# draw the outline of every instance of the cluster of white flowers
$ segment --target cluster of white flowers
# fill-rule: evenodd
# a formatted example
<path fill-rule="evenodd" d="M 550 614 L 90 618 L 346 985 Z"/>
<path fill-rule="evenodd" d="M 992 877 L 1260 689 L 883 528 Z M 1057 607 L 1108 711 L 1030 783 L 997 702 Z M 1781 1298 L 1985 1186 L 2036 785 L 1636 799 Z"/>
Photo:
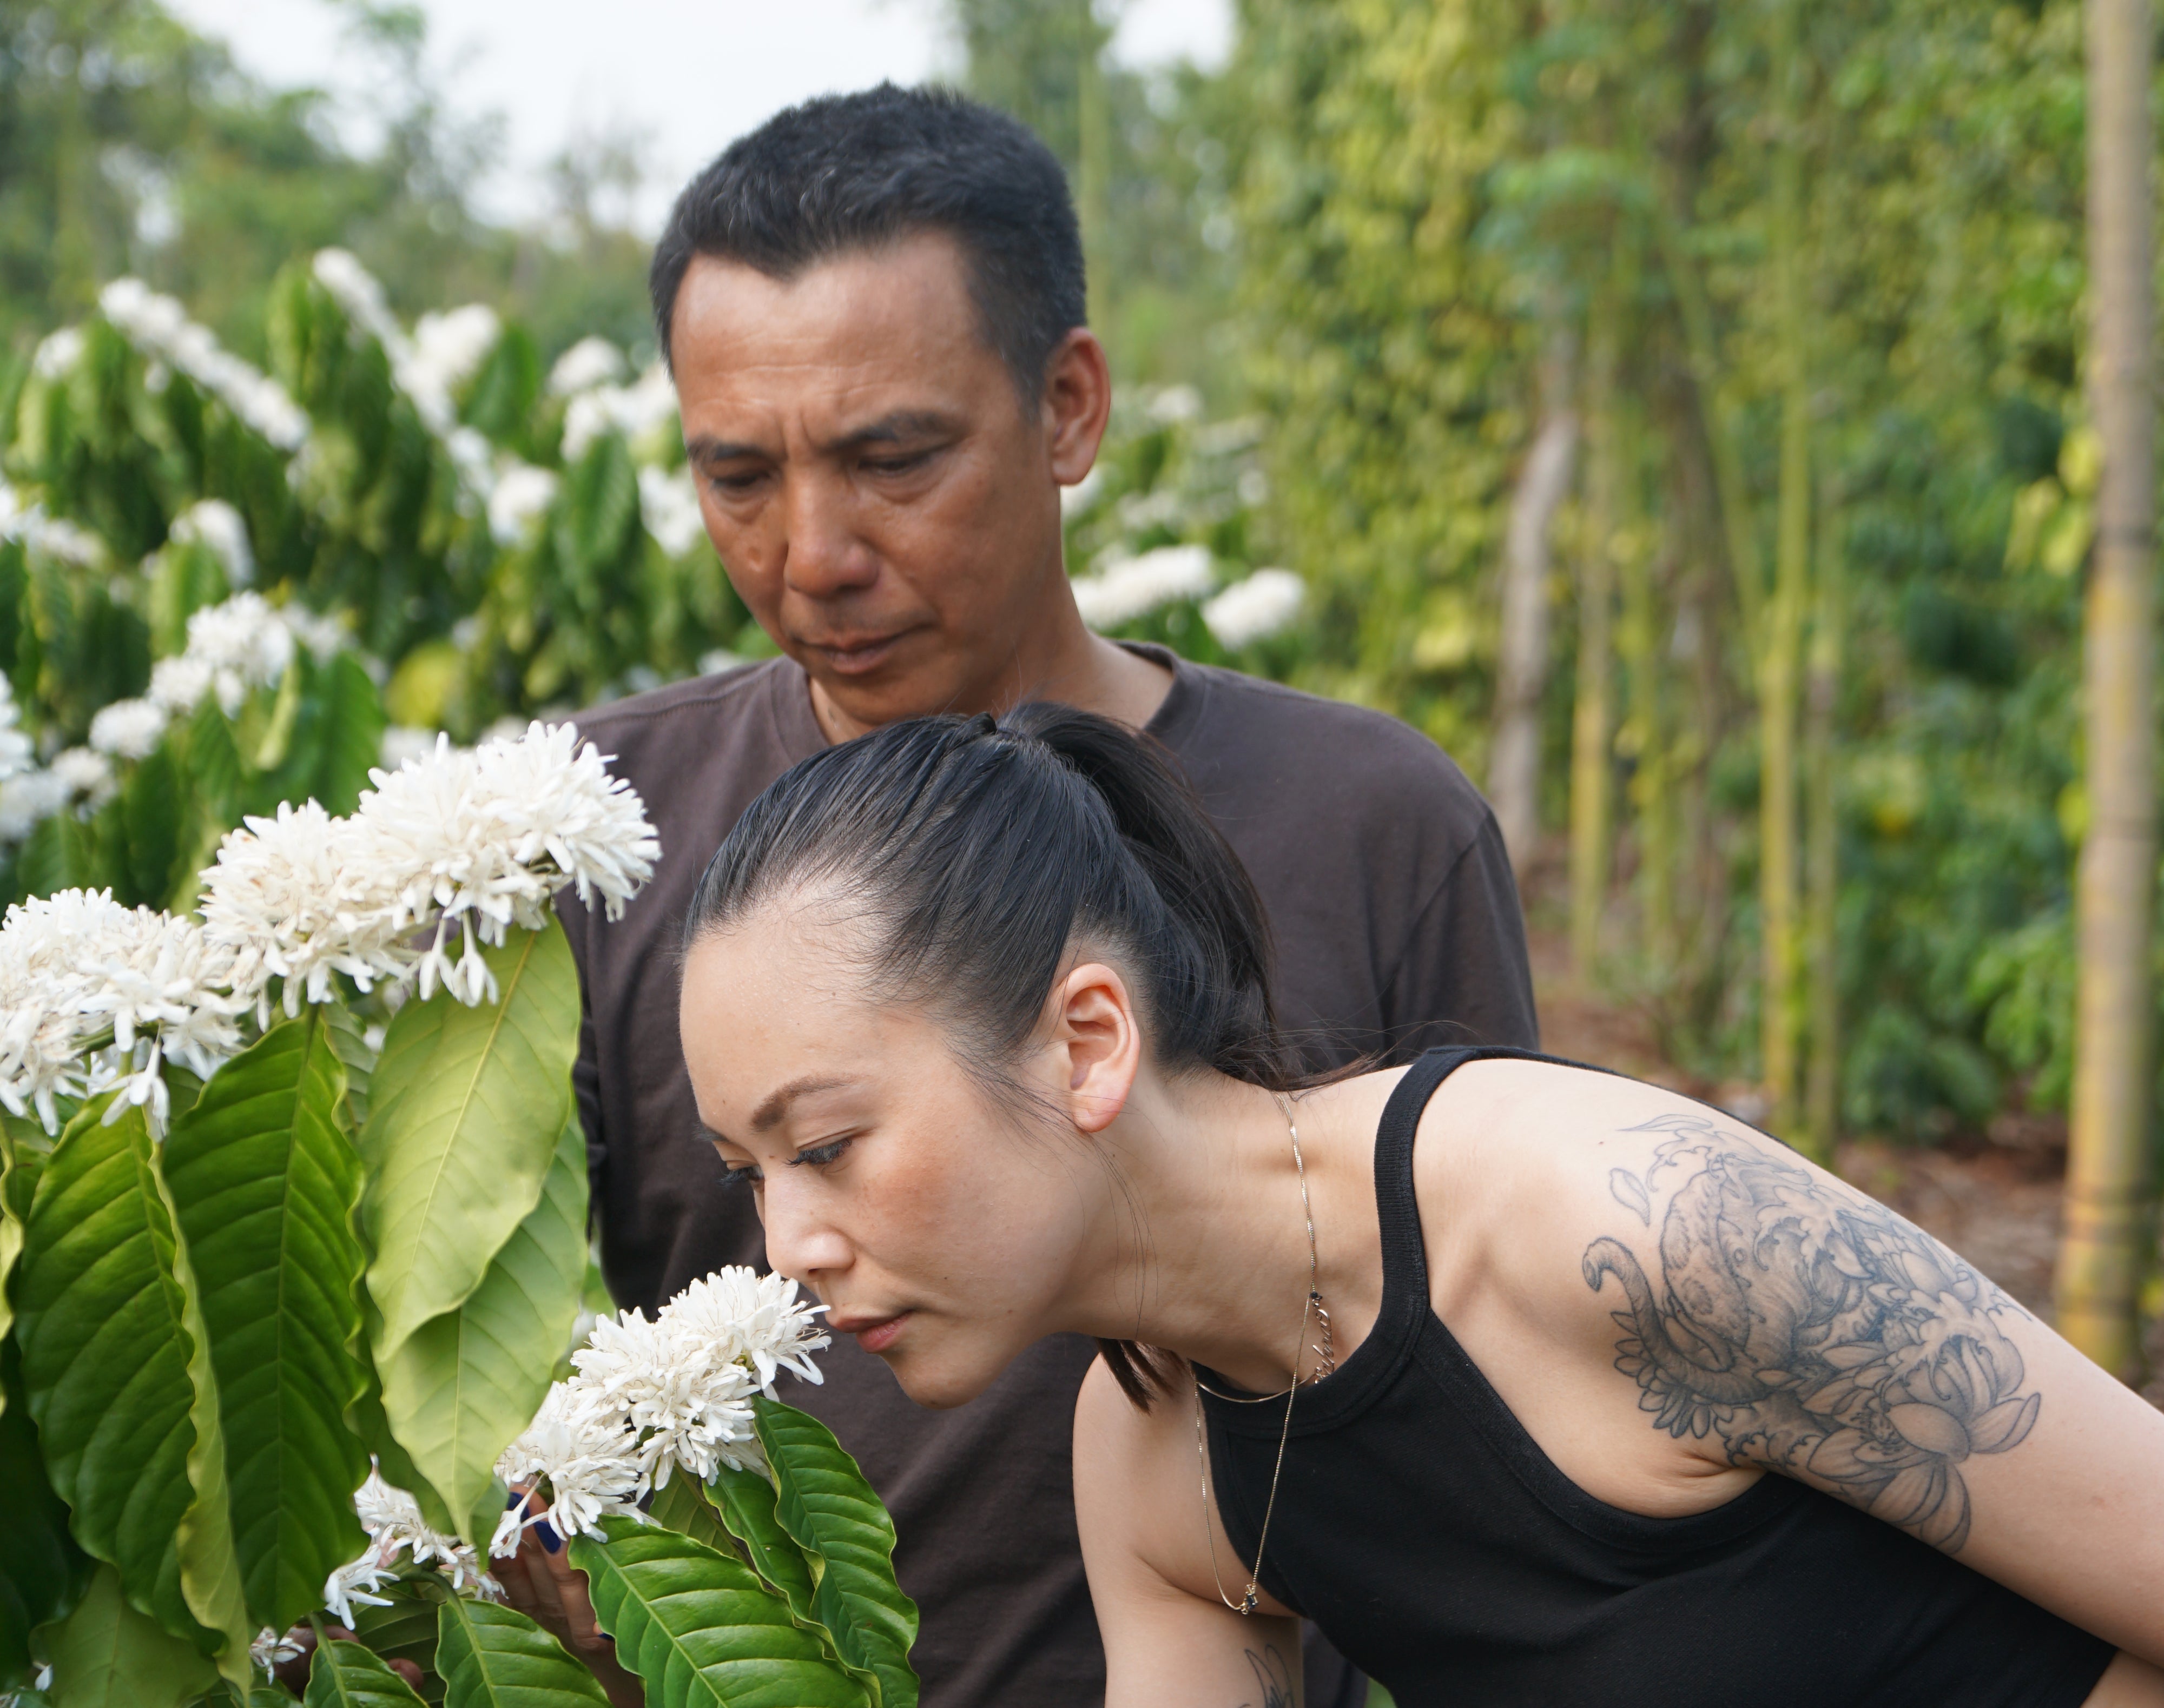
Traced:
<path fill-rule="evenodd" d="M 551 369 L 547 384 L 549 394 L 565 397 L 619 380 L 629 366 L 622 353 L 610 339 L 591 334 L 572 345 L 559 356 Z"/>
<path fill-rule="evenodd" d="M 96 567 L 104 560 L 105 547 L 97 536 L 67 520 L 48 516 L 39 504 L 25 497 L 4 480 L 0 480 L 0 541 L 20 538 L 30 549 L 81 568 Z"/>
<path fill-rule="evenodd" d="M 489 495 L 486 511 L 491 534 L 499 544 L 508 546 L 519 543 L 553 503 L 559 482 L 554 471 L 521 463 L 504 469 L 497 477 Z"/>
<path fill-rule="evenodd" d="M 39 768 L 29 757 L 31 751 L 27 736 L 13 726 L 16 711 L 3 680 L 0 680 L 0 845 L 12 844 L 25 839 L 40 821 L 81 799 L 94 809 L 109 798 L 115 786 L 109 762 L 104 755 L 83 747 L 64 750 L 54 758 L 50 768 Z"/>
<path fill-rule="evenodd" d="M 439 983 L 469 1006 L 496 998 L 493 979 L 478 945 L 502 943 L 511 925 L 539 929 L 554 893 L 570 883 L 585 901 L 599 895 L 612 919 L 650 874 L 659 849 L 638 794 L 607 772 L 602 757 L 570 726 L 533 724 L 522 735 L 460 751 L 439 736 L 433 752 L 372 776 L 352 817 L 334 819 L 314 803 L 251 819 L 226 838 L 205 878 L 202 909 L 209 938 L 233 953 L 234 989 L 267 1018 L 271 979 L 283 979 L 286 1011 L 328 997 L 332 973 L 344 973 L 366 990 L 376 981 L 416 978 L 424 1000 Z"/>
<path fill-rule="evenodd" d="M 1227 651 L 1235 651 L 1282 631 L 1297 617 L 1305 598 L 1305 586 L 1300 578 L 1291 571 L 1274 568 L 1260 569 L 1219 593 L 1202 605 L 1201 615 L 1211 632 Z"/>
<path fill-rule="evenodd" d="M 699 498 L 687 469 L 670 471 L 649 465 L 638 470 L 638 485 L 643 523 L 647 530 L 670 557 L 681 557 L 706 537 Z"/>
<path fill-rule="evenodd" d="M 455 1537 L 444 1535 L 428 1526 L 417 1501 L 409 1492 L 386 1483 L 373 1463 L 370 1475 L 353 1497 L 355 1512 L 370 1540 L 368 1548 L 355 1560 L 333 1571 L 324 1586 L 324 1608 L 342 1624 L 352 1627 L 357 1606 L 390 1606 L 388 1599 L 376 1593 L 384 1584 L 395 1579 L 402 1554 L 418 1566 L 437 1565 L 449 1574 L 453 1590 L 497 1599 L 501 1590 L 488 1575 L 475 1549 Z"/>
<path fill-rule="evenodd" d="M 306 414 L 276 381 L 221 347 L 208 329 L 190 320 L 177 300 L 155 291 L 138 279 L 123 278 L 108 283 L 99 294 L 99 306 L 106 319 L 145 356 L 180 371 L 218 398 L 241 421 L 275 447 L 289 453 L 298 451 L 309 437 L 310 422 Z"/>
<path fill-rule="evenodd" d="M 168 1058 L 206 1077 L 242 1045 L 237 1019 L 244 1008 L 230 993 L 231 956 L 192 920 L 118 904 L 108 892 L 72 889 L 10 906 L 0 925 L 0 1103 L 18 1117 L 34 1109 L 48 1130 L 58 1130 L 57 1098 L 89 1096 L 121 1087 L 107 1119 L 114 1119 L 129 1105 L 144 1106 L 155 1131 L 162 1129 L 168 1107 L 160 1064 Z"/>
<path fill-rule="evenodd" d="M 815 1384 L 822 1379 L 810 1354 L 830 1344 L 814 1320 L 825 1307 L 800 1302 L 795 1281 L 738 1265 L 693 1282 L 649 1321 L 638 1309 L 596 1323 L 586 1345 L 570 1355 L 575 1375 L 552 1387 L 532 1426 L 499 1459 L 496 1473 L 514 1488 L 546 1489 L 548 1505 L 536 1511 L 533 1500 L 507 1514 L 491 1544 L 496 1556 L 514 1551 L 521 1528 L 545 1519 L 561 1538 L 596 1532 L 604 1516 L 638 1517 L 638 1502 L 679 1470 L 704 1483 L 721 1467 L 766 1471 L 749 1405 L 754 1391 L 772 1396 L 775 1379 L 784 1368 Z"/>
<path fill-rule="evenodd" d="M 40 342 L 33 357 L 32 373 L 37 380 L 49 383 L 60 380 L 73 371 L 85 348 L 85 338 L 80 327 L 70 326 L 56 329 Z"/>
<path fill-rule="evenodd" d="M 334 620 L 318 616 L 301 607 L 275 608 L 258 593 L 244 591 L 218 605 L 200 610 L 189 616 L 186 650 L 155 664 L 147 695 L 110 703 L 93 715 L 88 734 L 89 748 L 96 754 L 139 761 L 155 749 L 173 719 L 190 712 L 206 694 L 213 693 L 228 716 L 237 715 L 249 689 L 277 685 L 293 659 L 297 642 L 305 642 L 320 658 L 343 644 L 344 631 Z"/>
<path fill-rule="evenodd" d="M 566 411 L 561 448 L 566 464 L 578 461 L 596 440 L 612 429 L 634 443 L 675 417 L 678 402 L 674 385 L 665 368 L 656 362 L 629 386 L 601 383 L 573 395 Z"/>
<path fill-rule="evenodd" d="M 1099 631 L 1118 627 L 1179 600 L 1204 598 L 1215 586 L 1211 553 L 1200 544 L 1162 547 L 1132 558 L 1116 558 L 1101 565 L 1095 575 L 1074 578 L 1071 588 L 1085 623 Z"/>
<path fill-rule="evenodd" d="M 235 508 L 223 500 L 207 497 L 192 505 L 175 518 L 169 531 L 171 538 L 183 544 L 199 543 L 208 548 L 220 561 L 230 584 L 244 588 L 254 579 L 255 562 L 245 523 Z"/>

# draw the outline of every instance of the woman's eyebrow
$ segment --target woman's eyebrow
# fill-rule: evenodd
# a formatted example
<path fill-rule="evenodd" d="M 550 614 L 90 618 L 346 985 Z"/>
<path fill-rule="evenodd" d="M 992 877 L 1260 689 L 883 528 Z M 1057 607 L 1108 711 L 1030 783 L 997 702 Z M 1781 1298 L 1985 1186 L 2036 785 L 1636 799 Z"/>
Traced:
<path fill-rule="evenodd" d="M 805 1075 L 775 1090 L 754 1108 L 749 1118 L 749 1125 L 754 1132 L 766 1132 L 782 1121 L 790 1104 L 800 1097 L 812 1093 L 843 1088 L 854 1082 L 848 1079 L 832 1076 Z"/>

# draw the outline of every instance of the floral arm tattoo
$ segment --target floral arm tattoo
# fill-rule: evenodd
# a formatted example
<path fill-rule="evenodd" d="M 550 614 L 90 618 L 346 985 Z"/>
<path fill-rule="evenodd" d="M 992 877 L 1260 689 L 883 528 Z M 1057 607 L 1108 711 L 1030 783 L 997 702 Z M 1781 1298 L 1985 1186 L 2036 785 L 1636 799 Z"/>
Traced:
<path fill-rule="evenodd" d="M 1783 1471 L 1957 1554 L 1967 1538 L 1971 1506 L 1960 1467 L 1972 1454 L 2008 1452 L 2028 1436 L 2041 1408 L 2041 1395 L 2021 1393 L 2025 1364 L 1998 1319 L 2027 1313 L 1977 1271 L 1883 1206 L 1832 1191 L 1770 1142 L 1746 1137 L 1701 1114 L 1683 1112 L 1626 1130 L 1667 1133 L 1643 1176 L 1618 1167 L 1610 1174 L 1610 1195 L 1651 1229 L 1657 1178 L 1667 1170 L 1683 1174 L 1659 1219 L 1658 1275 L 1650 1278 L 1631 1249 L 1613 1237 L 1594 1239 L 1583 1255 L 1584 1278 L 1597 1293 L 1613 1276 L 1625 1297 L 1615 1368 L 1637 1382 L 1640 1407 L 1674 1438 L 1716 1436 L 1731 1462 Z"/>
<path fill-rule="evenodd" d="M 1262 1694 L 1255 1704 L 1242 1703 L 1240 1708 L 1294 1708 L 1294 1695 L 1289 1666 L 1275 1645 L 1270 1643 L 1259 1655 L 1253 1648 L 1243 1651 Z"/>

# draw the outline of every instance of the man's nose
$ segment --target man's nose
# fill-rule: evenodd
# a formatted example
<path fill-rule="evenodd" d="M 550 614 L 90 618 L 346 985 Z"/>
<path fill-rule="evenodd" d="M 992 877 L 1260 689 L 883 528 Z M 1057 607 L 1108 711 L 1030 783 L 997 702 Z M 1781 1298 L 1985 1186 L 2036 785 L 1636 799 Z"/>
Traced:
<path fill-rule="evenodd" d="M 879 557 L 858 531 L 851 493 L 845 481 L 807 473 L 786 482 L 784 500 L 785 528 L 784 581 L 789 589 L 806 598 L 822 600 L 870 587 L 878 579 Z"/>

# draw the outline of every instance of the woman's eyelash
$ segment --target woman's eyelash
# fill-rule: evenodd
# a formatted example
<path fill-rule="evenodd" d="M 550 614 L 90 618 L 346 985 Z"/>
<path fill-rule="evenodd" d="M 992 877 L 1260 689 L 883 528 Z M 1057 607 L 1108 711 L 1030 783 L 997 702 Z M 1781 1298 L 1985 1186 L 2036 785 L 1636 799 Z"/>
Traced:
<path fill-rule="evenodd" d="M 721 1183 L 724 1190 L 737 1191 L 759 1184 L 763 1181 L 763 1172 L 757 1166 L 741 1167 L 725 1167 L 722 1171 Z"/>
<path fill-rule="evenodd" d="M 811 1147 L 799 1151 L 789 1160 L 790 1166 L 822 1166 L 838 1160 L 852 1140 L 842 1139 L 821 1146 Z"/>

